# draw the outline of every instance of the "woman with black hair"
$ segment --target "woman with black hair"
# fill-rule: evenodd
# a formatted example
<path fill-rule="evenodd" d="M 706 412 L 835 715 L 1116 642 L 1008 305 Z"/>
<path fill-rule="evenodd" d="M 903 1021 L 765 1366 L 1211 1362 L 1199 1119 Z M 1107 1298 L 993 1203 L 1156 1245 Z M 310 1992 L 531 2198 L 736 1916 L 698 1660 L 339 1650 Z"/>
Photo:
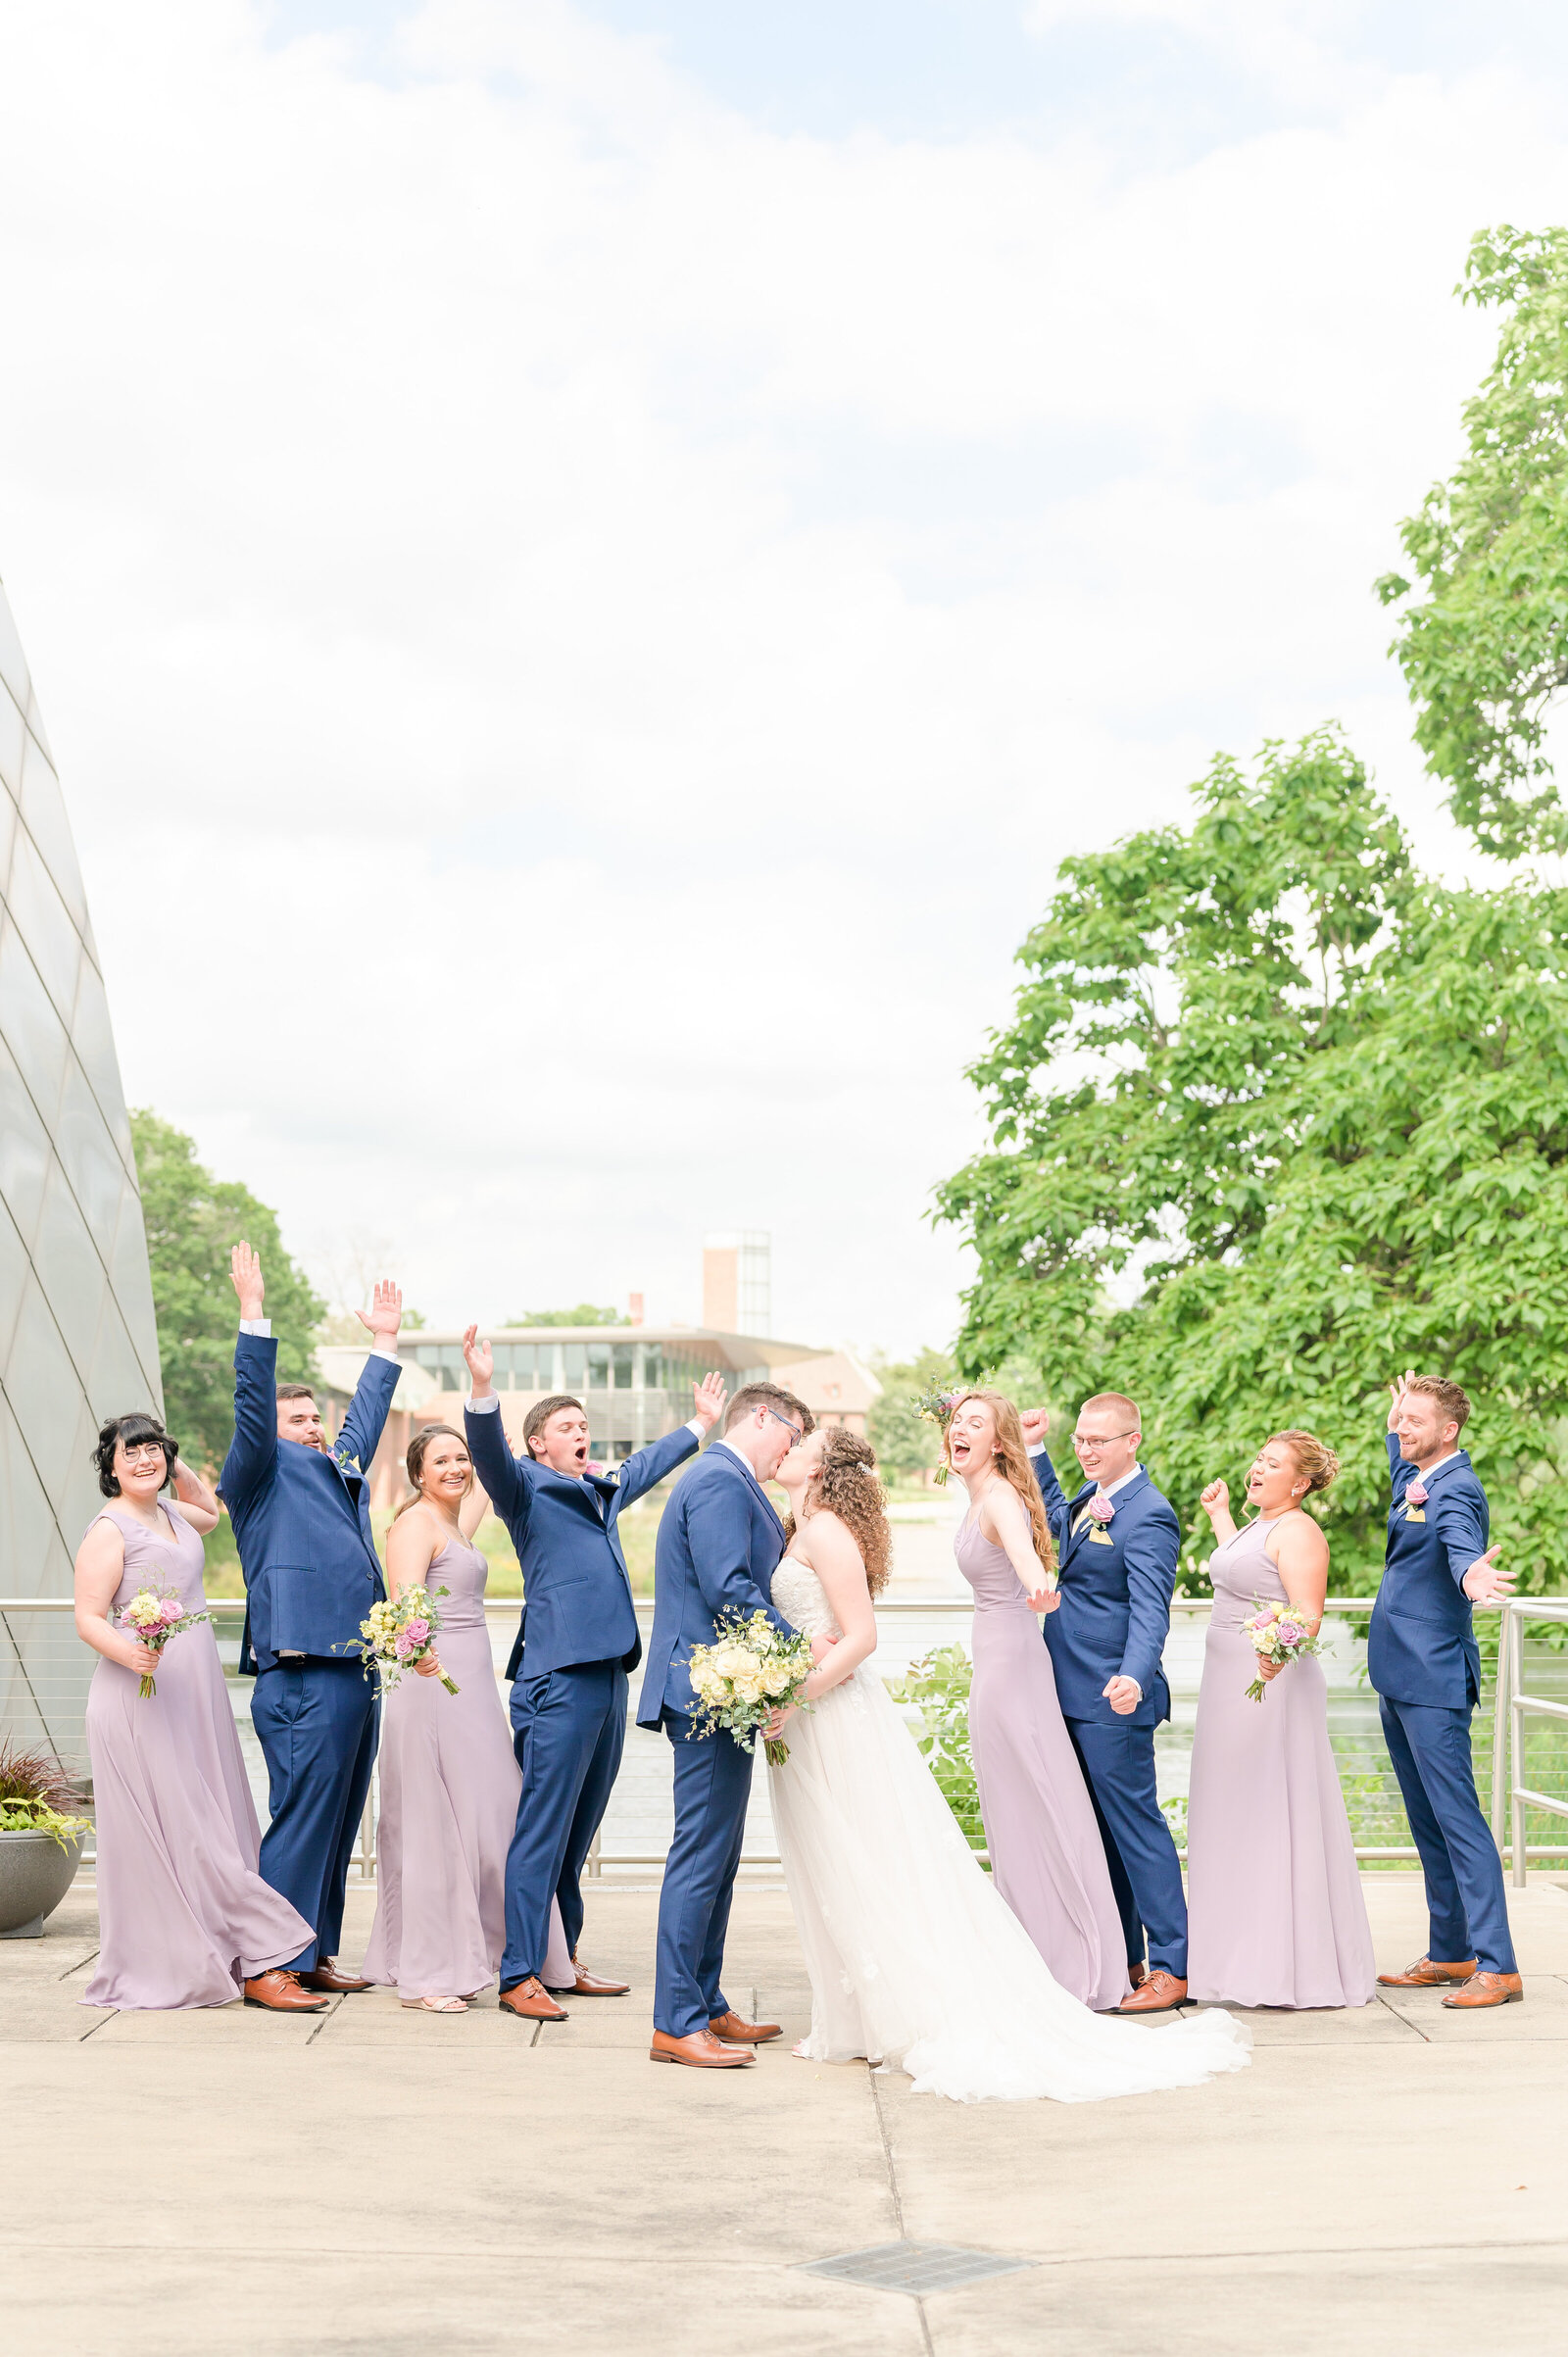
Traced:
<path fill-rule="evenodd" d="M 84 1536 L 75 1562 L 75 1622 L 79 1634 L 101 1656 L 88 1692 L 86 1730 L 94 1786 L 101 1951 L 83 2003 L 124 2009 L 179 2009 L 226 2003 L 301 1951 L 311 1933 L 296 1911 L 258 1875 L 259 1831 L 212 1624 L 186 1629 L 156 1653 L 111 1617 L 142 1588 L 177 1596 L 185 1613 L 203 1610 L 203 1537 L 219 1520 L 218 1500 L 205 1481 L 179 1459 L 177 1446 L 155 1416 L 134 1412 L 106 1422 L 93 1454 L 106 1503 Z M 156 1673 L 156 1693 L 143 1699 L 139 1681 Z"/>

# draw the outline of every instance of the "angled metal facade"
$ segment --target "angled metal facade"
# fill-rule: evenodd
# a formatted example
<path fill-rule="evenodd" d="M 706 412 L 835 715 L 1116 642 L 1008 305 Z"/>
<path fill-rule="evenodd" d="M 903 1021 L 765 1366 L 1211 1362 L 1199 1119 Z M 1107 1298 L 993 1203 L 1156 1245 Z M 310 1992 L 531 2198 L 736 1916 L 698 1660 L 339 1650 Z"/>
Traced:
<path fill-rule="evenodd" d="M 67 813 L 9 606 L 0 589 L 0 1597 L 70 1596 L 74 1547 L 101 1501 L 88 1455 L 105 1414 L 163 1403 L 145 1235 L 129 1130 L 103 983 Z M 63 1751 L 78 1751 L 80 1703 L 91 1660 L 68 1624 L 14 1614 L 0 1643 L 0 1729 L 23 1736 L 42 1722 Z"/>

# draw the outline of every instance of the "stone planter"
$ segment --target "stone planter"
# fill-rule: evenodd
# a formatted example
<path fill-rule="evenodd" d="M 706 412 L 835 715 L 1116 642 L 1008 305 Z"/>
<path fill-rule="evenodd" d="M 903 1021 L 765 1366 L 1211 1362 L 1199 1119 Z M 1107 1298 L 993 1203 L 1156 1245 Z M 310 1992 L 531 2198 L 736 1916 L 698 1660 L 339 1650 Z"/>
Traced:
<path fill-rule="evenodd" d="M 0 1831 L 0 1939 L 42 1937 L 45 1919 L 62 1902 L 76 1873 L 85 1835 L 78 1836 L 64 1847 L 43 1833 Z"/>

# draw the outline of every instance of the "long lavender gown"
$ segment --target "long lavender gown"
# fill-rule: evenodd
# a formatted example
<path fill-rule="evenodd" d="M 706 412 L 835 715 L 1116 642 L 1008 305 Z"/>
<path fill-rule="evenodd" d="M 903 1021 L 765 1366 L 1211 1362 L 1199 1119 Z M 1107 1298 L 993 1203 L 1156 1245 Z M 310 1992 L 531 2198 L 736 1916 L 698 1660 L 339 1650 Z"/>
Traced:
<path fill-rule="evenodd" d="M 453 1696 L 437 1679 L 407 1675 L 384 1701 L 379 1758 L 378 1902 L 363 1972 L 371 1981 L 395 1985 L 404 1999 L 475 1993 L 493 1978 L 505 1946 L 505 1868 L 522 1783 L 498 1691 L 483 1608 L 488 1564 L 479 1547 L 450 1540 L 430 1562 L 425 1582 L 431 1590 L 446 1586 L 436 1651 L 460 1691 Z M 551 1986 L 570 1988 L 574 1975 L 555 1902 L 545 1976 Z"/>
<path fill-rule="evenodd" d="M 1124 1937 L 1094 1809 L 1060 1710 L 1052 1661 L 1026 1596 L 1004 1548 L 985 1540 L 972 1507 L 955 1541 L 956 1558 L 975 1596 L 969 1721 L 972 1753 L 995 1885 L 1061 1987 L 1094 2010 L 1116 2006 L 1129 1989 Z"/>
<path fill-rule="evenodd" d="M 1373 1948 L 1348 1817 L 1327 1729 L 1327 1684 L 1318 1659 L 1298 1658 L 1266 1687 L 1261 1703 L 1246 1698 L 1258 1664 L 1242 1627 L 1256 1602 L 1285 1600 L 1285 1588 L 1264 1549 L 1277 1517 L 1256 1519 L 1216 1549 L 1208 1567 L 1214 1591 L 1192 1756 L 1188 1820 L 1189 1908 L 1189 1992 L 1195 1999 L 1290 2008 L 1361 2006 L 1371 2001 L 1376 1987 Z"/>
<path fill-rule="evenodd" d="M 213 1628 L 209 1623 L 175 1636 L 160 1653 L 154 1696 L 141 1698 L 138 1673 L 100 1656 L 89 1687 L 85 1717 L 94 1792 L 101 1950 L 82 2003 L 123 2009 L 184 2009 L 224 2004 L 240 1996 L 242 1980 L 289 1961 L 310 1943 L 311 1928 L 258 1874 L 259 1828 Z M 110 1505 L 95 1519 L 111 1521 L 124 1539 L 124 1571 L 110 1610 L 122 1606 L 143 1585 L 177 1593 L 186 1611 L 204 1606 L 202 1539 L 174 1503 L 164 1502 L 169 1538 L 160 1541 L 129 1511 Z"/>

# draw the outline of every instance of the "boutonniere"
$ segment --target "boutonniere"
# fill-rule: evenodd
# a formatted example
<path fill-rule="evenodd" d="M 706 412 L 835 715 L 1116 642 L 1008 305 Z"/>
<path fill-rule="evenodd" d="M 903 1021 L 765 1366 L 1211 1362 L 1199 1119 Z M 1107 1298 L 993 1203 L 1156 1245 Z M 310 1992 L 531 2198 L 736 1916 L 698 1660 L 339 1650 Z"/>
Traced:
<path fill-rule="evenodd" d="M 1409 1522 L 1425 1522 L 1424 1508 L 1428 1500 L 1429 1494 L 1424 1484 L 1418 1479 L 1409 1484 L 1404 1494 L 1404 1501 L 1406 1510 L 1405 1519 Z"/>
<path fill-rule="evenodd" d="M 1087 1534 L 1090 1543 L 1107 1546 L 1113 1545 L 1106 1525 L 1113 1519 L 1115 1512 L 1114 1502 L 1108 1495 L 1098 1489 L 1089 1500 L 1085 1509 L 1090 1521 L 1090 1527 Z"/>
<path fill-rule="evenodd" d="M 342 1472 L 352 1470 L 363 1479 L 363 1473 L 357 1455 L 351 1454 L 346 1450 L 334 1450 L 333 1461 Z"/>

